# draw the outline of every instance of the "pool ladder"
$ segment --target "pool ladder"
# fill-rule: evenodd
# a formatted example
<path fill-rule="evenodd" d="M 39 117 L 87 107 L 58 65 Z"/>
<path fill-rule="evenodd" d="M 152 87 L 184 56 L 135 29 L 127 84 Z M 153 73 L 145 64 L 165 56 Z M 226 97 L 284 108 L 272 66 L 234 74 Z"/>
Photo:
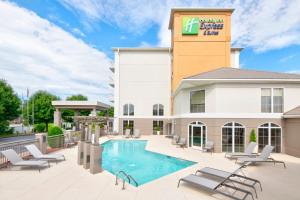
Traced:
<path fill-rule="evenodd" d="M 115 185 L 118 185 L 118 179 L 120 174 L 123 174 L 127 179 L 129 184 L 130 183 L 131 183 L 132 180 L 137 187 L 138 185 L 138 184 L 134 178 L 130 175 L 123 171 L 119 171 L 116 175 L 116 180 Z M 123 183 L 122 190 L 126 189 L 125 188 L 125 180 L 123 177 L 122 181 L 123 179 Z"/>

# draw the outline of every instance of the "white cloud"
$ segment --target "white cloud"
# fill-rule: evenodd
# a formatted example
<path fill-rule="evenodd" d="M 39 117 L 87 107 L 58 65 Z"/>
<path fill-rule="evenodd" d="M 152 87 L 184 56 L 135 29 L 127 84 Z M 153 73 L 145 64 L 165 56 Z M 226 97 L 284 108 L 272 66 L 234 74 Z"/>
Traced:
<path fill-rule="evenodd" d="M 32 92 L 40 89 L 44 89 L 62 97 L 73 94 L 80 93 L 86 95 L 92 100 L 100 100 L 105 102 L 109 102 L 108 97 L 111 92 L 107 84 L 110 73 L 108 68 L 111 60 L 103 53 L 89 46 L 82 41 L 74 37 L 69 33 L 45 20 L 35 14 L 12 3 L 0 1 L 0 78 L 6 79 L 14 88 L 20 94 L 25 94 L 27 86 Z"/>
<path fill-rule="evenodd" d="M 156 0 L 139 0 L 135 1 L 121 0 L 61 0 L 62 4 L 71 10 L 80 14 L 86 23 L 92 23 L 100 20 L 110 24 L 115 25 L 127 31 L 138 33 L 142 33 L 155 24 L 160 26 L 158 37 L 159 41 L 158 45 L 165 46 L 170 46 L 170 33 L 168 30 L 168 24 L 170 9 L 173 7 L 230 7 L 235 8 L 232 18 L 232 42 L 234 46 L 250 47 L 258 51 L 263 51 L 285 47 L 293 44 L 300 45 L 300 13 L 300 0 L 261 0 L 235 1 L 213 0 L 209 1 L 197 0 L 168 0 L 164 1 Z"/>

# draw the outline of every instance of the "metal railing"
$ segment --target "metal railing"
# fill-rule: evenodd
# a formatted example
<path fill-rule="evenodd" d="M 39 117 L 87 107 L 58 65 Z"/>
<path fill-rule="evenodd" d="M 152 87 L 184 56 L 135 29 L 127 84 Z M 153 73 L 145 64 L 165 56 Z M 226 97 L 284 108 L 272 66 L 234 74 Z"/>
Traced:
<path fill-rule="evenodd" d="M 0 144 L 0 151 L 9 150 L 7 149 L 12 149 L 16 151 L 19 156 L 23 158 L 26 157 L 30 156 L 30 154 L 26 148 L 24 147 L 27 145 L 32 144 L 36 144 L 38 141 L 38 139 L 28 139 L 30 140 L 25 140 L 12 142 L 8 142 L 6 143 Z M 0 167 L 4 166 L 6 165 L 8 161 L 5 156 L 0 153 Z"/>
<path fill-rule="evenodd" d="M 118 176 L 121 174 L 122 174 L 126 177 L 129 184 L 130 184 L 132 180 L 136 186 L 137 188 L 138 184 L 132 176 L 127 174 L 127 173 L 123 171 L 119 171 L 116 175 L 116 180 L 115 185 L 118 185 L 118 178 L 122 178 L 120 177 Z M 125 178 L 123 178 L 122 177 L 123 183 L 122 189 L 124 190 L 125 188 Z"/>

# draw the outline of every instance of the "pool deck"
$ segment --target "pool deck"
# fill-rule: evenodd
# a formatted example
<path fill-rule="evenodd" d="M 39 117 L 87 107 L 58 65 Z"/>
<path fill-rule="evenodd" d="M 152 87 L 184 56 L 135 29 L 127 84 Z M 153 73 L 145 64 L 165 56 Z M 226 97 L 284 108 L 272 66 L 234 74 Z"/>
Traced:
<path fill-rule="evenodd" d="M 214 153 L 213 155 L 189 148 L 182 149 L 170 144 L 171 140 L 167 139 L 162 136 L 144 136 L 140 139 L 147 139 L 148 143 L 146 149 L 152 151 L 189 160 L 198 162 L 197 164 L 179 171 L 160 178 L 136 188 L 130 185 L 126 185 L 126 190 L 121 190 L 121 184 L 115 187 L 115 177 L 106 171 L 96 175 L 92 175 L 76 163 L 77 155 L 77 147 L 62 150 L 59 152 L 64 154 L 67 160 L 57 164 L 52 163 L 50 168 L 46 168 L 39 173 L 35 170 L 30 169 L 22 170 L 16 168 L 0 170 L 0 199 L 21 200 L 83 200 L 103 200 L 107 199 L 112 200 L 116 199 L 133 200 L 143 199 L 144 200 L 185 200 L 228 199 L 220 195 L 213 195 L 202 190 L 183 183 L 177 189 L 177 183 L 180 178 L 194 172 L 198 169 L 208 166 L 226 170 L 233 170 L 238 166 L 235 162 L 224 158 L 224 153 Z M 248 167 L 243 170 L 246 175 L 260 180 L 263 188 L 263 192 L 258 190 L 258 199 L 265 200 L 281 200 L 285 199 L 294 200 L 298 200 L 300 196 L 300 158 L 297 158 L 283 154 L 275 154 L 271 156 L 276 159 L 285 161 L 287 165 L 286 170 L 282 165 L 264 164 Z M 108 138 L 104 137 L 100 140 L 105 142 Z M 114 137 L 117 139 L 122 137 Z"/>

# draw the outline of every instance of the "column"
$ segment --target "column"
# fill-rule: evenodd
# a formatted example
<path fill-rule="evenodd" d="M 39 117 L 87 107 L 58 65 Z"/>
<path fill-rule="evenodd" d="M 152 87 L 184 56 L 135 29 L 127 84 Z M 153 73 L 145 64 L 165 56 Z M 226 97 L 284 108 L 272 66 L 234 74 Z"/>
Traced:
<path fill-rule="evenodd" d="M 47 152 L 47 148 L 48 144 L 47 141 L 47 137 L 46 133 L 38 133 L 40 134 L 35 134 L 35 138 L 38 139 L 38 143 L 37 141 L 36 145 L 40 151 L 44 154 L 48 153 Z"/>
<path fill-rule="evenodd" d="M 84 155 L 83 150 L 85 149 L 83 149 L 85 137 L 85 128 L 84 124 L 80 124 L 81 130 L 81 134 L 80 141 L 78 141 L 78 150 L 77 161 L 78 165 L 82 165 L 83 163 L 83 159 Z"/>
<path fill-rule="evenodd" d="M 92 141 L 92 143 L 90 146 L 90 173 L 92 174 L 96 174 L 102 172 L 102 146 L 99 144 L 100 128 L 99 124 L 96 124 L 95 129 L 94 141 Z"/>
<path fill-rule="evenodd" d="M 61 113 L 60 109 L 56 108 L 56 111 L 54 113 L 54 125 L 60 127 L 61 127 Z"/>
<path fill-rule="evenodd" d="M 80 130 L 79 123 L 80 122 L 75 122 L 75 131 L 79 131 Z M 78 110 L 74 110 L 74 114 L 75 118 L 76 116 L 80 116 L 80 111 Z"/>

